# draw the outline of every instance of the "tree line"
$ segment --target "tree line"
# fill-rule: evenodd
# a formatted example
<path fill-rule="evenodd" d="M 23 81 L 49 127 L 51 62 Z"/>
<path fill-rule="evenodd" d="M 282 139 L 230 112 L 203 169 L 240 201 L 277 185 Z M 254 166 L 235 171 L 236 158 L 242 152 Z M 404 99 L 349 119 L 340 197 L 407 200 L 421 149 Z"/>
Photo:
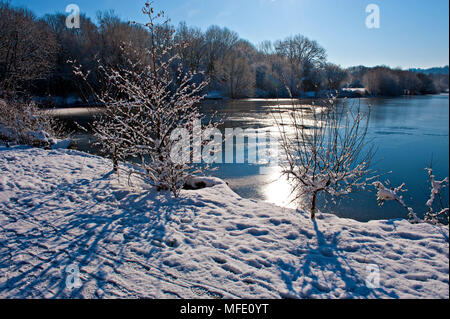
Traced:
<path fill-rule="evenodd" d="M 344 88 L 366 88 L 368 94 L 393 96 L 405 94 L 432 94 L 448 90 L 448 74 L 426 74 L 380 66 L 371 68 L 360 66 L 345 69 L 327 61 L 326 50 L 317 42 L 299 34 L 275 42 L 265 41 L 257 45 L 240 38 L 237 33 L 224 27 L 212 26 L 205 31 L 182 22 L 177 26 L 162 24 L 155 27 L 154 41 L 162 48 L 173 48 L 169 55 L 178 55 L 185 72 L 197 72 L 198 84 L 209 78 L 209 83 L 203 93 L 232 98 L 256 97 L 267 98 L 303 97 L 306 93 L 318 96 L 330 91 L 338 91 Z M 73 71 L 73 65 L 67 61 L 74 61 L 83 66 L 83 72 L 91 72 L 88 85 L 100 90 L 103 82 L 101 76 L 96 70 L 96 65 L 120 66 L 128 64 L 126 60 L 130 55 L 144 64 L 151 41 L 149 31 L 141 24 L 124 22 L 112 11 L 98 13 L 96 22 L 81 14 L 79 30 L 66 28 L 66 14 L 49 14 L 39 18 L 27 9 L 14 7 L 7 2 L 0 1 L 0 96 L 18 92 L 39 96 L 56 96 L 83 95 L 85 83 L 79 81 Z"/>

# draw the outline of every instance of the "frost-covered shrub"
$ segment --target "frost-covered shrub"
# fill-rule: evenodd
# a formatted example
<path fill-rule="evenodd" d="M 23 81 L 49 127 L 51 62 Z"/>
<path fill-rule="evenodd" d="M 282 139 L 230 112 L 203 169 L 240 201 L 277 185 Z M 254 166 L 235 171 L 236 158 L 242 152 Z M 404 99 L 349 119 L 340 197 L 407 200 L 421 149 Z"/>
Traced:
<path fill-rule="evenodd" d="M 366 138 L 369 116 L 353 106 L 338 104 L 336 97 L 322 100 L 310 106 L 299 105 L 293 104 L 288 116 L 285 120 L 282 114 L 275 118 L 281 135 L 281 147 L 284 155 L 281 162 L 282 174 L 288 178 L 293 188 L 294 200 L 301 199 L 309 203 L 311 219 L 315 218 L 317 196 L 321 193 L 325 193 L 333 197 L 349 194 L 356 188 L 363 188 L 366 184 L 367 180 L 366 176 L 370 174 L 369 166 L 373 153 L 372 148 L 367 145 Z"/>
<path fill-rule="evenodd" d="M 423 221 L 435 224 L 445 223 L 449 224 L 449 208 L 445 206 L 444 199 L 441 194 L 443 189 L 448 186 L 449 181 L 448 176 L 442 180 L 437 180 L 433 172 L 433 168 L 426 168 L 429 177 L 430 189 L 430 197 L 426 203 L 427 209 L 423 217 Z M 379 181 L 373 183 L 377 190 L 377 199 L 379 206 L 383 205 L 385 201 L 396 201 L 407 210 L 410 221 L 414 223 L 417 223 L 422 221 L 417 215 L 411 207 L 407 206 L 403 198 L 399 193 L 408 191 L 405 188 L 405 183 L 395 188 L 390 188 Z"/>
<path fill-rule="evenodd" d="M 25 102 L 18 100 L 0 100 L 0 140 L 10 144 L 20 144 L 44 147 L 50 147 L 58 142 L 57 138 L 63 136 L 63 127 L 54 118 L 42 111 L 32 102 Z"/>
<path fill-rule="evenodd" d="M 164 13 L 156 13 L 148 2 L 142 11 L 150 21 L 142 26 L 148 30 L 150 44 L 145 59 L 138 58 L 130 44 L 123 43 L 122 48 L 123 63 L 119 67 L 107 65 L 101 61 L 98 70 L 104 79 L 103 92 L 93 92 L 100 103 L 104 106 L 104 110 L 93 124 L 94 134 L 102 151 L 113 160 L 115 170 L 118 171 L 118 162 L 133 158 L 137 158 L 140 169 L 136 171 L 159 190 L 170 190 L 176 197 L 190 176 L 198 172 L 199 166 L 190 165 L 190 160 L 182 163 L 173 160 L 171 154 L 173 147 L 178 141 L 171 136 L 175 129 L 183 129 L 192 133 L 193 122 L 202 119 L 197 106 L 203 98 L 202 93 L 208 82 L 201 80 L 202 75 L 194 72 L 185 72 L 179 56 L 172 53 L 176 50 L 169 44 L 162 45 L 157 43 L 158 20 L 164 19 Z M 80 66 L 74 66 L 74 72 L 86 80 L 88 75 L 83 73 Z"/>

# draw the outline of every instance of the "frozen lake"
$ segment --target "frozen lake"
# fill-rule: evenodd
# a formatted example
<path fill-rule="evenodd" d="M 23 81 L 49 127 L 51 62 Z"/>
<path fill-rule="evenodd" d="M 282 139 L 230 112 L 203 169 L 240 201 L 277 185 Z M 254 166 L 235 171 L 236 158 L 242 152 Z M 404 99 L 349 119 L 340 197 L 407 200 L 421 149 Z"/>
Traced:
<path fill-rule="evenodd" d="M 436 176 L 441 179 L 449 175 L 449 95 L 435 95 L 393 98 L 353 99 L 349 103 L 361 103 L 363 112 L 368 105 L 372 105 L 368 135 L 378 149 L 372 166 L 382 172 L 393 172 L 385 176 L 381 180 L 389 179 L 393 187 L 405 182 L 408 190 L 404 195 L 406 203 L 418 213 L 425 211 L 425 203 L 429 197 L 428 178 L 425 169 L 432 159 Z M 258 164 L 219 164 L 213 175 L 225 179 L 234 191 L 245 198 L 260 199 L 282 206 L 293 207 L 288 198 L 291 189 L 284 179 L 279 177 L 278 169 L 273 168 L 269 175 L 261 175 Z M 290 105 L 290 101 L 265 100 L 255 99 L 253 100 L 207 101 L 202 104 L 202 111 L 206 116 L 215 112 L 225 121 L 221 128 L 250 128 L 275 130 L 272 112 L 280 104 Z M 342 198 L 336 203 L 319 201 L 319 208 L 325 212 L 333 213 L 339 216 L 363 221 L 406 217 L 405 210 L 396 203 L 387 203 L 381 208 L 377 205 L 375 192 L 358 192 Z M 65 109 L 58 111 L 58 117 L 70 121 L 74 120 L 84 125 L 92 119 L 93 112 L 80 109 Z M 90 134 L 77 132 L 75 136 L 75 147 L 81 150 L 96 153 L 89 143 L 91 139 Z M 448 192 L 444 192 L 444 199 L 448 204 Z"/>

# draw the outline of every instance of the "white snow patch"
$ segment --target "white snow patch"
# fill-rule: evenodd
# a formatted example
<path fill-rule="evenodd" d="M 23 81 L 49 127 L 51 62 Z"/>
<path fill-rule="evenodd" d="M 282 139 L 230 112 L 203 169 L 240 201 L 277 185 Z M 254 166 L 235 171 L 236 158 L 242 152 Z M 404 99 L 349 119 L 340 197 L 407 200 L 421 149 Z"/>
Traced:
<path fill-rule="evenodd" d="M 134 179 L 130 188 L 124 175 L 118 182 L 117 176 L 111 173 L 112 165 L 106 159 L 71 150 L 48 150 L 24 147 L 0 148 L 0 297 L 55 298 L 79 297 L 86 298 L 348 298 L 449 298 L 449 258 L 448 228 L 423 223 L 412 224 L 405 220 L 374 221 L 363 223 L 323 213 L 314 223 L 304 213 L 266 203 L 240 198 L 225 183 L 213 178 L 197 179 L 192 182 L 204 181 L 209 187 L 197 190 L 183 190 L 179 199 L 143 187 Z M 66 287 L 66 266 L 76 264 L 80 270 L 81 287 L 72 290 Z M 380 271 L 380 286 L 376 290 L 366 287 L 367 265 L 376 264 Z"/>

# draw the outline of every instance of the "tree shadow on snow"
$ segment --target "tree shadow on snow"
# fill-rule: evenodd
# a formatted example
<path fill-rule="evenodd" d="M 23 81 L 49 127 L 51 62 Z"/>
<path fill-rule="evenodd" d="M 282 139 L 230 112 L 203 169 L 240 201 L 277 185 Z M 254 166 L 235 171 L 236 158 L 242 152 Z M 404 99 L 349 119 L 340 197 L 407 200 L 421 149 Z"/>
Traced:
<path fill-rule="evenodd" d="M 56 298 L 102 297 L 95 292 L 102 291 L 105 285 L 112 285 L 126 296 L 132 296 L 136 293 L 117 283 L 107 279 L 111 273 L 116 274 L 119 268 L 130 265 L 148 270 L 152 268 L 157 278 L 164 279 L 165 273 L 156 265 L 146 265 L 147 261 L 167 248 L 178 244 L 166 235 L 166 226 L 172 219 L 173 214 L 183 215 L 184 211 L 183 207 L 187 199 L 172 199 L 169 194 L 150 192 L 131 193 L 126 190 L 117 190 L 104 198 L 100 198 L 94 203 L 80 201 L 73 204 L 73 208 L 67 207 L 64 220 L 47 220 L 44 215 L 51 216 L 52 212 L 45 204 L 54 199 L 41 198 L 39 204 L 24 211 L 18 217 L 36 224 L 32 231 L 20 237 L 13 251 L 0 250 L 0 271 L 8 273 L 8 277 L 0 286 L 0 290 L 3 294 L 17 297 Z M 77 264 L 83 284 L 80 288 L 68 289 L 66 284 L 67 276 L 66 267 L 71 264 Z M 78 189 L 87 180 L 80 180 L 73 183 L 60 186 L 55 192 L 61 192 L 61 196 L 67 196 L 69 191 Z M 92 190 L 98 193 L 95 183 L 109 177 L 105 175 L 96 180 L 89 181 L 94 185 Z M 7 247 L 6 239 L 1 238 L 0 247 Z M 65 209 L 57 205 L 54 210 Z M 16 262 L 23 255 L 23 262 Z M 108 187 L 108 183 L 104 185 L 104 191 Z M 150 244 L 142 248 L 142 243 Z M 34 249 L 37 255 L 31 255 Z M 44 251 L 40 255 L 37 251 Z"/>
<path fill-rule="evenodd" d="M 314 298 L 322 296 L 329 298 L 376 298 L 380 294 L 394 298 L 399 298 L 395 292 L 388 292 L 381 287 L 376 289 L 367 288 L 365 280 L 366 273 L 358 273 L 352 268 L 348 262 L 343 249 L 339 248 L 338 241 L 341 232 L 335 233 L 325 237 L 314 219 L 313 223 L 316 236 L 316 245 L 307 244 L 306 253 L 304 248 L 295 253 L 301 258 L 302 265 L 299 267 L 281 260 L 278 263 L 278 268 L 285 283 L 288 293 L 281 293 L 282 298 Z M 300 278 L 304 278 L 309 277 L 310 281 L 303 280 L 301 291 L 296 291 L 292 285 Z M 339 283 L 334 280 L 336 277 L 340 279 Z M 332 293 L 337 290 L 335 294 Z"/>

